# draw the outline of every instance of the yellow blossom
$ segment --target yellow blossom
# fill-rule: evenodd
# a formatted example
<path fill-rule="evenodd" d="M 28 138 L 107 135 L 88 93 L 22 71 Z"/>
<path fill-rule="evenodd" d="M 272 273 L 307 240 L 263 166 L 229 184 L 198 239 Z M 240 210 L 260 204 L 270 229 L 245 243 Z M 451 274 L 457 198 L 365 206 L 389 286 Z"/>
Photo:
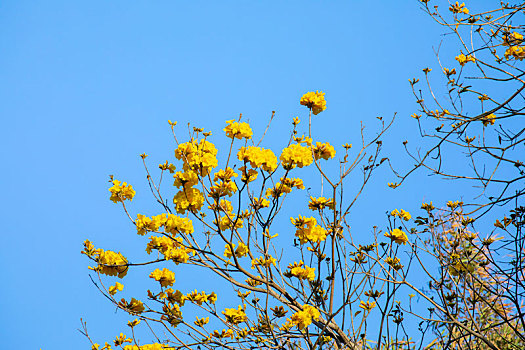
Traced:
<path fill-rule="evenodd" d="M 122 279 L 127 273 L 128 269 L 127 260 L 120 252 L 118 253 L 109 250 L 105 251 L 99 248 L 95 251 L 94 255 L 96 256 L 95 260 L 99 265 L 93 268 L 93 270 L 109 276 L 117 276 Z"/>
<path fill-rule="evenodd" d="M 496 116 L 493 113 L 486 116 L 482 119 L 482 122 L 484 126 L 494 125 L 495 123 Z"/>
<path fill-rule="evenodd" d="M 245 313 L 243 308 L 239 305 L 237 309 L 230 308 L 226 308 L 222 313 L 225 317 L 227 322 L 236 325 L 240 323 L 244 322 L 247 320 L 247 316 Z"/>
<path fill-rule="evenodd" d="M 296 231 L 295 236 L 298 237 L 302 245 L 303 243 L 310 242 L 317 243 L 325 240 L 327 233 L 325 229 L 317 224 L 316 218 L 311 217 L 309 218 L 300 216 L 296 219 L 292 218 L 291 219 L 292 224 L 296 227 Z"/>
<path fill-rule="evenodd" d="M 305 166 L 312 164 L 313 160 L 312 153 L 310 149 L 299 144 L 293 144 L 283 149 L 280 159 L 285 169 L 291 169 L 295 167 L 303 168 Z"/>
<path fill-rule="evenodd" d="M 316 145 L 313 149 L 314 155 L 316 160 L 322 159 L 327 160 L 330 158 L 334 158 L 336 153 L 335 148 L 328 143 L 324 143 L 316 142 Z"/>
<path fill-rule="evenodd" d="M 188 210 L 192 212 L 196 212 L 201 209 L 204 203 L 204 198 L 202 193 L 198 189 L 194 188 L 188 188 L 190 189 L 185 189 L 178 192 L 173 198 L 173 202 L 176 206 L 176 211 L 180 214 L 184 214 Z"/>
<path fill-rule="evenodd" d="M 307 279 L 312 282 L 315 278 L 315 268 L 313 268 L 306 266 L 303 262 L 303 261 L 298 262 L 300 263 L 294 262 L 293 264 L 289 264 L 288 269 L 290 270 L 290 274 L 300 279 Z"/>
<path fill-rule="evenodd" d="M 272 265 L 276 266 L 276 260 L 274 257 L 270 256 L 267 258 L 263 258 L 262 256 L 260 257 L 252 260 L 252 269 L 254 269 L 256 265 L 257 266 L 262 266 L 269 267 Z"/>
<path fill-rule="evenodd" d="M 406 221 L 410 220 L 411 218 L 411 216 L 409 212 L 405 211 L 402 209 L 399 211 L 396 209 L 391 212 L 391 214 L 392 216 L 401 218 L 402 219 Z"/>
<path fill-rule="evenodd" d="M 121 300 L 118 304 L 120 307 L 132 314 L 139 314 L 143 312 L 144 312 L 145 308 L 142 302 L 141 301 L 134 298 L 131 299 L 128 303 L 125 299 L 121 299 Z"/>
<path fill-rule="evenodd" d="M 252 137 L 253 133 L 248 123 L 242 122 L 243 123 L 236 122 L 233 120 L 229 120 L 225 122 L 228 124 L 223 130 L 226 134 L 226 136 L 233 139 L 233 138 L 242 139 L 242 138 L 249 139 Z"/>
<path fill-rule="evenodd" d="M 468 8 L 466 8 L 464 3 L 458 4 L 460 3 L 456 1 L 456 3 L 450 6 L 449 9 L 452 13 L 456 14 L 461 13 L 465 14 L 469 14 L 469 12 Z"/>
<path fill-rule="evenodd" d="M 113 180 L 112 182 L 113 186 L 108 190 L 111 192 L 110 200 L 114 202 L 114 203 L 121 202 L 125 200 L 132 200 L 136 193 L 133 189 L 131 185 L 129 185 L 125 182 L 121 183 L 121 182 L 117 180 Z"/>
<path fill-rule="evenodd" d="M 171 271 L 166 268 L 163 268 L 163 270 L 157 269 L 152 272 L 149 276 L 149 277 L 154 279 L 160 283 L 162 287 L 172 286 L 175 281 L 175 276 L 174 272 Z"/>
<path fill-rule="evenodd" d="M 302 96 L 300 100 L 300 104 L 305 106 L 311 109 L 313 114 L 316 115 L 325 110 L 326 108 L 326 102 L 324 97 L 325 93 L 317 91 L 315 92 L 308 92 Z"/>
<path fill-rule="evenodd" d="M 301 330 L 307 327 L 311 324 L 313 319 L 317 321 L 320 316 L 320 312 L 315 307 L 305 304 L 302 311 L 299 311 L 293 314 L 290 322 L 297 326 L 297 328 Z"/>
<path fill-rule="evenodd" d="M 267 199 L 263 198 L 254 197 L 251 206 L 255 209 L 265 208 L 269 207 L 270 202 Z"/>
<path fill-rule="evenodd" d="M 209 323 L 209 317 L 201 318 L 196 317 L 196 321 L 194 321 L 194 324 L 199 327 L 202 327 L 208 323 Z"/>
<path fill-rule="evenodd" d="M 327 199 L 324 197 L 319 197 L 317 198 L 310 196 L 310 200 L 308 205 L 309 209 L 314 211 L 317 210 L 322 210 L 326 207 L 330 208 L 328 209 L 334 210 L 334 203 L 333 199 Z"/>
<path fill-rule="evenodd" d="M 173 176 L 175 180 L 173 185 L 177 187 L 178 188 L 189 188 L 198 184 L 198 174 L 193 171 L 186 171 L 182 172 L 178 171 Z"/>
<path fill-rule="evenodd" d="M 131 343 L 133 340 L 131 338 L 127 338 L 127 336 L 122 333 L 120 333 L 120 335 L 116 337 L 116 338 L 114 341 L 115 346 L 120 346 L 125 343 Z"/>
<path fill-rule="evenodd" d="M 371 302 L 367 301 L 361 301 L 359 307 L 366 311 L 370 311 L 371 310 L 376 306 L 376 302 L 374 301 Z"/>
<path fill-rule="evenodd" d="M 237 154 L 238 159 L 245 162 L 250 163 L 252 168 L 261 168 L 265 171 L 269 172 L 273 172 L 277 167 L 277 159 L 275 155 L 271 150 L 253 146 L 247 147 L 241 147 Z"/>
<path fill-rule="evenodd" d="M 469 55 L 465 56 L 464 54 L 461 54 L 455 57 L 455 58 L 461 66 L 464 66 L 466 63 L 471 62 L 475 62 L 476 60 L 474 57 Z"/>
<path fill-rule="evenodd" d="M 408 238 L 406 234 L 402 231 L 401 230 L 396 228 L 390 232 L 385 233 L 384 236 L 391 239 L 393 241 L 398 244 L 405 244 L 408 242 Z"/>
<path fill-rule="evenodd" d="M 117 282 L 116 283 L 116 284 L 112 286 L 111 285 L 108 289 L 109 294 L 114 295 L 119 291 L 122 291 L 123 289 L 123 285 L 121 283 Z"/>

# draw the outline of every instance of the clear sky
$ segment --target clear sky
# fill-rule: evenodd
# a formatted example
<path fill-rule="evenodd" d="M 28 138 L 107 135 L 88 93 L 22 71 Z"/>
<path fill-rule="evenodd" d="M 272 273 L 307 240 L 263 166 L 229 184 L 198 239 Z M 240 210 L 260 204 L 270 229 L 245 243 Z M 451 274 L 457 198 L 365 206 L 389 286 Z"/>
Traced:
<path fill-rule="evenodd" d="M 102 343 L 125 329 L 126 317 L 101 296 L 89 280 L 88 261 L 81 253 L 83 239 L 89 238 L 98 247 L 119 250 L 132 257 L 134 249 L 142 252 L 144 244 L 118 206 L 109 201 L 108 174 L 133 184 L 138 194 L 133 202 L 134 212 L 154 213 L 139 155 L 146 152 L 152 165 L 173 159 L 173 144 L 167 120 L 178 120 L 181 136 L 187 122 L 214 132 L 215 143 L 224 146 L 223 121 L 237 117 L 240 112 L 249 120 L 258 136 L 274 109 L 277 117 L 266 144 L 279 152 L 293 116 L 307 117 L 305 108 L 299 105 L 299 96 L 310 90 L 325 91 L 328 109 L 316 118 L 315 133 L 336 144 L 359 143 L 359 122 L 364 121 L 371 136 L 377 128 L 377 116 L 390 117 L 397 111 L 398 119 L 385 141 L 385 155 L 393 158 L 400 167 L 409 165 L 400 145 L 405 138 L 417 141 L 414 120 L 408 116 L 417 110 L 407 79 L 421 75 L 421 68 L 438 66 L 433 50 L 442 41 L 442 29 L 422 12 L 416 0 L 392 1 L 122 1 L 15 1 L 0 2 L 0 137 L 2 198 L 0 207 L 4 222 L 0 239 L 0 260 L 3 285 L 0 289 L 0 331 L 3 349 L 59 349 L 88 348 L 88 342 L 77 330 L 83 317 L 92 336 Z M 394 193 L 385 184 L 395 179 L 386 171 L 380 170 L 350 218 L 355 231 L 370 234 L 372 225 L 385 225 L 384 211 L 398 207 L 416 211 L 422 201 L 431 199 L 440 204 L 451 198 L 432 185 L 435 180 L 420 174 Z M 178 282 L 192 287 L 191 276 L 176 271 Z M 457 52 L 444 49 L 441 54 L 452 58 Z M 450 183 L 450 193 L 459 193 L 460 187 Z"/>

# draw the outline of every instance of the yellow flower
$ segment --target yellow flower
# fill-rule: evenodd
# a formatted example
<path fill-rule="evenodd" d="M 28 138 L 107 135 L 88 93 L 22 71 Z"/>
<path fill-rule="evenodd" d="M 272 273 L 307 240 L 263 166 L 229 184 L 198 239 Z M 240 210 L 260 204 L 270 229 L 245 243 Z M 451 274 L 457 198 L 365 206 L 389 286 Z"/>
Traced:
<path fill-rule="evenodd" d="M 174 272 L 171 271 L 166 268 L 162 269 L 164 270 L 157 269 L 152 272 L 149 276 L 149 277 L 154 279 L 160 283 L 162 287 L 172 286 L 175 281 L 175 277 Z"/>
<path fill-rule="evenodd" d="M 310 149 L 299 144 L 292 144 L 283 150 L 280 159 L 284 167 L 288 170 L 293 168 L 296 166 L 302 168 L 309 165 L 313 163 L 312 153 Z"/>
<path fill-rule="evenodd" d="M 128 269 L 127 260 L 121 253 L 117 253 L 109 250 L 105 251 L 99 248 L 95 250 L 94 255 L 96 256 L 95 260 L 99 265 L 91 269 L 93 270 L 109 276 L 117 276 L 122 279 L 127 273 Z"/>
<path fill-rule="evenodd" d="M 396 209 L 391 212 L 391 214 L 392 216 L 401 218 L 402 219 L 406 221 L 410 220 L 411 218 L 411 216 L 409 212 L 405 211 L 402 209 L 399 211 Z"/>
<path fill-rule="evenodd" d="M 199 211 L 202 207 L 204 203 L 204 198 L 202 193 L 198 189 L 194 188 L 188 188 L 190 189 L 185 189 L 178 192 L 173 198 L 173 202 L 176 206 L 176 211 L 180 214 L 185 214 L 186 210 L 193 212 Z"/>
<path fill-rule="evenodd" d="M 325 241 L 327 233 L 325 229 L 317 224 L 316 218 L 310 217 L 310 218 L 299 216 L 297 219 L 291 218 L 291 223 L 296 227 L 296 231 L 295 236 L 299 238 L 301 245 L 307 242 L 311 242 L 315 243 Z"/>
<path fill-rule="evenodd" d="M 133 189 L 132 186 L 127 184 L 126 182 L 122 183 L 121 182 L 117 180 L 113 180 L 112 182 L 113 186 L 108 190 L 111 192 L 110 200 L 114 202 L 115 203 L 119 202 L 123 202 L 125 200 L 129 200 L 131 201 L 136 193 Z"/>
<path fill-rule="evenodd" d="M 374 302 L 365 301 L 367 302 L 361 301 L 359 307 L 366 311 L 370 311 L 371 310 L 376 306 L 376 302 L 372 301 Z"/>
<path fill-rule="evenodd" d="M 120 346 L 121 344 L 129 342 L 130 344 L 133 340 L 131 338 L 127 338 L 127 336 L 122 333 L 120 333 L 120 335 L 116 337 L 116 338 L 114 341 L 115 346 Z"/>
<path fill-rule="evenodd" d="M 316 160 L 322 159 L 327 160 L 330 158 L 334 158 L 336 153 L 336 152 L 333 146 L 332 146 L 328 143 L 329 142 L 325 143 L 316 142 L 316 145 L 313 149 L 314 155 Z"/>
<path fill-rule="evenodd" d="M 271 256 L 267 257 L 269 258 L 263 258 L 262 256 L 260 257 L 252 260 L 252 269 L 254 269 L 256 265 L 257 266 L 262 266 L 269 267 L 272 265 L 276 266 L 276 259 Z"/>
<path fill-rule="evenodd" d="M 123 289 L 123 285 L 121 283 L 117 282 L 116 283 L 114 286 L 110 286 L 108 290 L 109 292 L 109 294 L 114 295 L 119 291 L 122 291 Z"/>
<path fill-rule="evenodd" d="M 315 92 L 308 92 L 301 97 L 300 104 L 305 106 L 311 109 L 314 115 L 318 114 L 326 109 L 326 102 L 324 97 L 325 93 L 317 91 Z"/>
<path fill-rule="evenodd" d="M 142 302 L 141 301 L 134 298 L 132 298 L 128 303 L 125 299 L 121 299 L 121 300 L 118 304 L 119 306 L 127 311 L 132 314 L 139 314 L 143 312 L 144 312 L 145 308 Z"/>
<path fill-rule="evenodd" d="M 183 218 L 172 214 L 168 214 L 164 225 L 166 234 L 167 233 L 175 234 L 179 233 L 190 234 L 194 232 L 194 230 L 191 219 L 187 218 Z"/>
<path fill-rule="evenodd" d="M 202 327 L 208 323 L 209 323 L 209 317 L 204 318 L 200 318 L 196 317 L 196 321 L 194 321 L 194 324 L 199 327 Z"/>
<path fill-rule="evenodd" d="M 468 8 L 466 8 L 464 3 L 459 4 L 459 2 L 455 1 L 457 2 L 449 7 L 449 11 L 450 11 L 455 14 L 461 13 L 465 14 L 469 14 L 469 12 Z"/>
<path fill-rule="evenodd" d="M 397 271 L 404 267 L 402 266 L 404 265 L 400 264 L 400 259 L 396 257 L 392 258 L 391 257 L 387 257 L 385 260 L 385 262 L 389 265 L 395 270 Z"/>
<path fill-rule="evenodd" d="M 303 262 L 303 261 L 298 262 L 300 263 L 294 262 L 294 264 L 289 264 L 288 269 L 290 269 L 290 274 L 300 279 L 307 279 L 312 282 L 315 278 L 315 268 L 313 268 L 306 266 Z"/>
<path fill-rule="evenodd" d="M 216 157 L 217 151 L 214 145 L 206 140 L 202 140 L 198 142 L 194 140 L 186 143 L 179 144 L 177 149 L 175 151 L 175 157 L 178 159 L 183 161 L 183 169 L 186 171 L 193 171 L 202 176 L 208 175 L 214 167 L 218 166 L 218 161 Z"/>
<path fill-rule="evenodd" d="M 240 161 L 249 162 L 252 168 L 261 168 L 265 171 L 269 172 L 273 172 L 277 167 L 277 159 L 275 155 L 271 150 L 253 146 L 247 147 L 241 147 L 238 152 L 237 156 Z M 243 173 L 246 171 L 244 169 Z"/>
<path fill-rule="evenodd" d="M 301 330 L 307 327 L 312 323 L 312 319 L 319 320 L 320 313 L 315 307 L 305 304 L 303 307 L 303 311 L 299 311 L 293 314 L 291 319 L 291 323 L 295 325 Z"/>
<path fill-rule="evenodd" d="M 223 130 L 229 138 L 234 139 L 232 138 L 243 139 L 241 138 L 249 139 L 252 137 L 253 133 L 248 123 L 242 122 L 243 123 L 236 122 L 233 120 L 229 120 L 225 122 L 228 124 Z"/>
<path fill-rule="evenodd" d="M 385 233 L 384 236 L 391 239 L 393 241 L 398 244 L 402 244 L 404 245 L 408 242 L 408 238 L 406 234 L 404 232 L 399 229 L 395 229 L 390 232 Z"/>
<path fill-rule="evenodd" d="M 182 187 L 185 188 L 189 188 L 199 183 L 197 174 L 193 171 L 186 171 L 182 172 L 178 171 L 180 172 L 176 172 L 173 176 L 175 180 L 173 185 L 177 187 L 178 188 Z"/>
<path fill-rule="evenodd" d="M 258 209 L 265 208 L 269 207 L 270 202 L 267 199 L 263 198 L 254 197 L 253 199 L 253 203 L 251 205 L 253 208 L 257 210 Z"/>
<path fill-rule="evenodd" d="M 317 210 L 322 210 L 326 207 L 330 208 L 328 209 L 334 210 L 334 203 L 333 199 L 327 199 L 324 197 L 319 197 L 317 198 L 310 196 L 310 200 L 308 205 L 309 209 L 314 211 Z"/>
<path fill-rule="evenodd" d="M 488 115 L 482 119 L 482 122 L 484 126 L 493 125 L 495 124 L 495 121 L 496 117 L 493 113 Z"/>
<path fill-rule="evenodd" d="M 471 62 L 475 62 L 476 60 L 474 57 L 469 55 L 465 56 L 464 54 L 461 54 L 455 57 L 455 58 L 461 66 L 464 66 L 466 63 Z"/>
<path fill-rule="evenodd" d="M 245 313 L 243 308 L 242 308 L 239 304 L 238 309 L 229 308 L 231 309 L 227 308 L 222 313 L 225 317 L 227 322 L 236 325 L 240 323 L 244 322 L 247 320 L 247 316 Z"/>

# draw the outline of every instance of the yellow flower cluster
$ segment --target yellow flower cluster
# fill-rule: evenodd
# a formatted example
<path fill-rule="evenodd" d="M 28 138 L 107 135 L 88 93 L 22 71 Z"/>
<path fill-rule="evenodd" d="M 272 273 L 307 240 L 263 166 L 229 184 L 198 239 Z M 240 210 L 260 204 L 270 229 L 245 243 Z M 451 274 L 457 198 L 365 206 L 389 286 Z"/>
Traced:
<path fill-rule="evenodd" d="M 309 209 L 313 211 L 318 210 L 322 210 L 326 207 L 327 207 L 332 210 L 334 210 L 334 203 L 333 199 L 327 199 L 324 197 L 319 197 L 317 198 L 310 196 L 310 200 L 308 205 Z"/>
<path fill-rule="evenodd" d="M 482 119 L 483 126 L 485 126 L 485 127 L 490 125 L 494 125 L 495 123 L 496 118 L 495 114 L 491 113 Z"/>
<path fill-rule="evenodd" d="M 123 350 L 160 350 L 169 349 L 169 346 L 167 349 L 164 345 L 157 343 L 151 343 L 153 344 L 148 344 L 140 345 L 140 347 L 136 345 L 128 345 L 124 346 Z"/>
<path fill-rule="evenodd" d="M 306 266 L 303 262 L 303 261 L 298 262 L 300 263 L 294 262 L 293 264 L 289 264 L 288 269 L 290 269 L 290 274 L 300 279 L 307 279 L 312 282 L 315 278 L 315 268 L 313 268 Z"/>
<path fill-rule="evenodd" d="M 208 323 L 209 323 L 209 317 L 201 318 L 196 317 L 196 321 L 194 321 L 194 324 L 199 327 L 202 327 Z"/>
<path fill-rule="evenodd" d="M 269 207 L 270 202 L 265 198 L 262 198 L 254 197 L 251 206 L 255 209 L 265 208 Z"/>
<path fill-rule="evenodd" d="M 396 271 L 397 271 L 403 268 L 403 266 L 400 262 L 400 259 L 396 257 L 392 258 L 391 257 L 387 257 L 385 260 L 385 262 L 389 265 Z"/>
<path fill-rule="evenodd" d="M 232 245 L 235 250 L 234 249 L 234 254 L 231 250 L 229 243 L 225 245 L 225 249 L 224 256 L 228 258 L 231 258 L 235 253 L 236 258 L 241 258 L 247 256 L 249 250 L 247 245 L 246 245 L 242 242 L 238 242 L 238 246 L 239 247 L 235 248 L 236 246 L 237 245 L 233 244 Z"/>
<path fill-rule="evenodd" d="M 127 273 L 128 269 L 128 261 L 120 252 L 118 253 L 109 250 L 105 251 L 100 248 L 94 251 L 95 261 L 99 264 L 95 267 L 90 269 L 103 274 L 110 276 L 117 276 L 122 279 Z"/>
<path fill-rule="evenodd" d="M 239 176 L 234 171 L 234 170 L 228 167 L 226 170 L 219 170 L 214 176 L 214 185 L 211 186 L 209 191 L 208 196 L 213 198 L 218 199 L 225 196 L 232 196 L 236 192 L 238 188 L 234 181 L 233 182 L 231 178 Z"/>
<path fill-rule="evenodd" d="M 236 217 L 234 213 L 229 213 L 226 215 L 221 217 L 219 221 L 214 220 L 214 224 L 215 224 L 219 227 L 221 231 L 236 229 L 244 227 L 243 226 L 243 221 L 242 216 L 240 216 Z"/>
<path fill-rule="evenodd" d="M 311 324 L 313 319 L 317 321 L 319 320 L 320 314 L 319 310 L 311 305 L 305 304 L 302 311 L 299 311 L 293 314 L 291 319 L 291 323 L 297 326 L 297 328 L 301 330 L 307 327 Z"/>
<path fill-rule="evenodd" d="M 150 254 L 152 250 L 156 249 L 162 254 L 163 254 L 166 260 L 171 260 L 175 262 L 175 264 L 186 263 L 189 259 L 189 254 L 193 254 L 195 253 L 192 249 L 184 247 L 183 243 L 182 245 L 183 239 L 180 237 L 168 237 L 164 236 L 160 237 L 156 236 L 151 236 L 146 248 L 146 252 Z"/>
<path fill-rule="evenodd" d="M 281 182 L 277 182 L 274 187 L 266 189 L 265 197 L 270 197 L 277 198 L 281 196 L 285 193 L 290 193 L 293 187 L 300 189 L 305 189 L 304 184 L 302 179 L 296 178 L 280 178 Z"/>
<path fill-rule="evenodd" d="M 505 58 L 508 59 L 511 57 L 517 60 L 523 60 L 525 57 L 525 47 L 521 46 L 510 46 L 505 52 Z"/>
<path fill-rule="evenodd" d="M 237 309 L 230 308 L 226 308 L 222 313 L 225 317 L 227 322 L 231 324 L 237 325 L 247 320 L 247 316 L 243 308 L 239 305 Z"/>
<path fill-rule="evenodd" d="M 110 200 L 114 202 L 114 203 L 121 202 L 125 200 L 132 200 L 136 193 L 133 189 L 131 185 L 129 185 L 125 182 L 121 183 L 121 182 L 117 180 L 113 180 L 112 182 L 113 186 L 108 189 L 111 193 Z"/>
<path fill-rule="evenodd" d="M 402 219 L 406 221 L 410 220 L 411 218 L 411 216 L 409 212 L 405 211 L 402 209 L 399 211 L 396 209 L 391 212 L 391 214 L 392 216 L 401 218 Z"/>
<path fill-rule="evenodd" d="M 132 314 L 139 314 L 143 312 L 144 312 L 145 308 L 142 302 L 141 301 L 134 298 L 132 298 L 128 303 L 125 299 L 121 299 L 121 300 L 118 304 L 120 307 Z"/>
<path fill-rule="evenodd" d="M 163 225 L 165 233 L 170 233 L 174 235 L 180 233 L 190 234 L 194 232 L 194 228 L 190 219 L 177 216 L 173 214 L 161 214 L 150 218 L 139 213 L 135 222 L 137 228 L 137 232 L 139 235 L 143 235 L 150 231 L 157 232 Z"/>
<path fill-rule="evenodd" d="M 117 282 L 116 283 L 116 284 L 108 288 L 108 291 L 110 295 L 115 295 L 118 291 L 122 291 L 123 289 L 123 285 L 121 283 Z"/>
<path fill-rule="evenodd" d="M 465 14 L 469 14 L 469 12 L 468 8 L 466 8 L 464 3 L 458 4 L 460 3 L 456 1 L 456 3 L 450 6 L 449 9 L 452 13 L 456 14 L 461 13 Z"/>
<path fill-rule="evenodd" d="M 115 346 L 120 346 L 125 343 L 130 343 L 134 340 L 132 338 L 128 338 L 127 336 L 122 333 L 120 333 L 120 335 L 116 337 L 116 338 L 114 341 Z"/>
<path fill-rule="evenodd" d="M 152 272 L 149 276 L 149 277 L 154 279 L 159 282 L 162 287 L 172 286 L 175 281 L 175 273 L 166 268 L 163 268 L 163 270 L 157 269 Z"/>
<path fill-rule="evenodd" d="M 295 236 L 299 238 L 301 244 L 308 242 L 315 243 L 325 241 L 327 233 L 325 229 L 317 224 L 316 218 L 310 217 L 309 218 L 300 216 L 296 219 L 290 218 L 291 222 L 296 228 Z"/>
<path fill-rule="evenodd" d="M 214 331 L 211 335 L 210 333 L 210 337 L 214 337 L 220 339 L 224 339 L 222 338 L 230 337 L 232 340 L 234 337 L 234 331 L 231 329 L 226 329 L 228 330 L 223 329 L 222 332 L 217 331 L 219 330 L 214 330 Z"/>
<path fill-rule="evenodd" d="M 315 92 L 308 92 L 302 96 L 300 100 L 300 104 L 305 106 L 311 109 L 313 114 L 316 115 L 325 110 L 326 108 L 326 102 L 324 97 L 325 93 L 317 91 Z"/>
<path fill-rule="evenodd" d="M 255 269 L 256 266 L 262 266 L 269 267 L 272 265 L 276 266 L 276 260 L 274 257 L 270 256 L 267 258 L 265 258 L 261 256 L 261 257 L 252 260 L 252 269 Z"/>
<path fill-rule="evenodd" d="M 208 302 L 212 304 L 215 304 L 217 297 L 216 293 L 214 292 L 207 294 L 203 291 L 199 293 L 196 290 L 188 294 L 184 297 L 188 300 L 200 306 L 201 305 Z"/>
<path fill-rule="evenodd" d="M 280 159 L 285 169 L 289 170 L 295 167 L 303 168 L 305 166 L 312 164 L 313 160 L 312 153 L 309 147 L 306 147 L 299 144 L 293 144 L 283 149 Z"/>
<path fill-rule="evenodd" d="M 371 302 L 367 301 L 361 301 L 359 307 L 366 311 L 370 311 L 371 310 L 375 307 L 376 307 L 376 303 L 375 301 Z"/>
<path fill-rule="evenodd" d="M 175 151 L 175 156 L 178 160 L 182 160 L 184 164 L 182 168 L 186 171 L 193 171 L 201 176 L 205 176 L 209 174 L 213 168 L 217 166 L 218 162 L 216 157 L 217 153 L 217 150 L 213 144 L 204 139 L 199 142 L 193 140 L 185 143 L 179 144 L 177 149 Z"/>
<path fill-rule="evenodd" d="M 196 173 L 192 171 L 188 171 L 182 172 L 178 171 L 180 172 L 176 172 L 173 176 L 175 180 L 173 185 L 177 187 L 178 188 L 189 188 L 198 184 L 198 177 Z"/>
<path fill-rule="evenodd" d="M 261 168 L 266 171 L 272 173 L 277 167 L 277 159 L 275 155 L 271 150 L 253 146 L 247 147 L 241 147 L 238 152 L 237 156 L 240 161 L 249 162 L 252 168 Z"/>
<path fill-rule="evenodd" d="M 396 228 L 390 232 L 385 233 L 384 236 L 391 239 L 393 241 L 398 244 L 402 244 L 404 245 L 408 242 L 408 238 L 406 234 L 406 233 L 401 230 Z"/>
<path fill-rule="evenodd" d="M 187 209 L 192 212 L 196 212 L 200 210 L 204 203 L 204 197 L 201 191 L 197 189 L 192 187 L 180 191 L 175 195 L 173 199 L 173 203 L 175 204 L 177 213 L 181 214 L 185 214 Z"/>
<path fill-rule="evenodd" d="M 461 66 L 464 66 L 466 63 L 471 62 L 475 62 L 476 60 L 474 57 L 469 55 L 465 56 L 464 54 L 461 54 L 455 57 L 455 58 Z"/>
<path fill-rule="evenodd" d="M 336 153 L 335 148 L 327 142 L 325 143 L 316 142 L 316 146 L 313 148 L 314 156 L 316 160 L 322 159 L 327 160 L 330 158 L 334 158 Z"/>
<path fill-rule="evenodd" d="M 175 291 L 171 288 L 169 288 L 164 291 L 164 293 L 160 293 L 159 296 L 162 299 L 167 299 L 169 303 L 174 304 L 176 303 L 180 306 L 184 306 L 184 304 L 187 298 L 186 297 L 183 293 L 178 290 Z"/>
<path fill-rule="evenodd" d="M 244 139 L 249 139 L 252 137 L 253 133 L 251 128 L 248 123 L 242 122 L 243 123 L 235 122 L 235 120 L 229 120 L 225 122 L 228 124 L 223 130 L 226 134 L 226 136 L 232 139 L 235 138 L 239 139 L 246 138 Z"/>

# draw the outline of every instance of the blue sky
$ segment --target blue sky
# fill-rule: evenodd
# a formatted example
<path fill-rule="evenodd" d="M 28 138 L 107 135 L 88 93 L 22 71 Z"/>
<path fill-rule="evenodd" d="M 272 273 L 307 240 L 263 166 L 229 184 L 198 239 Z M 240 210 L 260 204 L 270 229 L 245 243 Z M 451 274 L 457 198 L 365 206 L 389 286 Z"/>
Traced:
<path fill-rule="evenodd" d="M 438 66 L 432 47 L 440 44 L 442 29 L 422 12 L 415 1 L 291 1 L 281 2 L 259 1 L 133 1 L 5 1 L 0 4 L 0 69 L 1 167 L 3 230 L 0 240 L 0 260 L 3 284 L 0 293 L 2 344 L 5 349 L 21 346 L 28 349 L 66 349 L 88 347 L 88 342 L 76 331 L 83 316 L 94 339 L 108 341 L 125 328 L 125 317 L 111 306 L 92 285 L 88 276 L 88 260 L 79 252 L 86 237 L 101 247 L 129 252 L 144 246 L 119 208 L 108 200 L 108 174 L 132 183 L 139 194 L 133 202 L 135 212 L 154 214 L 139 155 L 145 151 L 153 165 L 173 159 L 173 144 L 167 120 L 178 120 L 181 135 L 187 122 L 213 131 L 217 145 L 225 145 L 221 132 L 225 121 L 243 114 L 257 131 L 264 127 L 273 109 L 277 115 L 266 144 L 278 153 L 293 116 L 307 117 L 305 109 L 297 102 L 305 91 L 324 90 L 329 108 L 316 118 L 315 133 L 335 144 L 358 143 L 360 122 L 364 121 L 370 136 L 377 129 L 377 116 L 390 117 L 397 111 L 398 119 L 385 141 L 385 153 L 401 167 L 409 165 L 400 145 L 405 138 L 415 140 L 416 126 L 410 116 L 416 109 L 407 79 L 421 75 L 421 68 Z M 447 193 L 433 186 L 437 180 L 420 174 L 394 193 L 385 186 L 394 176 L 380 170 L 350 218 L 356 230 L 368 235 L 373 225 L 385 225 L 384 210 L 400 207 L 416 211 L 423 200 L 443 201 L 457 198 L 461 187 L 451 183 Z M 192 277 L 182 274 L 178 280 L 189 285 Z M 445 50 L 442 54 L 454 57 L 458 52 Z"/>

